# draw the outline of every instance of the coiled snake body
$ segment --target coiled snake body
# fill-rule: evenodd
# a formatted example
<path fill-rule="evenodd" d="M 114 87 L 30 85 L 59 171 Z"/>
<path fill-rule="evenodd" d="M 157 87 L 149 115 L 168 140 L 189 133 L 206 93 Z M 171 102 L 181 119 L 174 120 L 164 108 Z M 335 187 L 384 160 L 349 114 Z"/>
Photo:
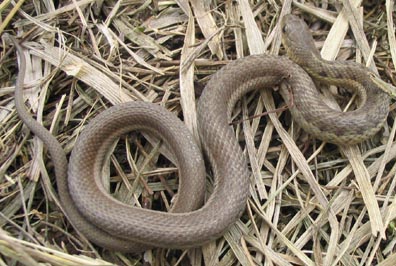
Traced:
<path fill-rule="evenodd" d="M 342 62 L 326 62 L 320 58 L 307 27 L 303 21 L 292 15 L 286 15 L 282 22 L 283 40 L 290 57 L 306 70 L 286 58 L 266 55 L 250 56 L 232 62 L 213 75 L 199 100 L 197 112 L 200 138 L 211 165 L 216 182 L 214 191 L 207 202 L 201 207 L 205 189 L 205 170 L 201 153 L 193 138 L 181 121 L 158 105 L 140 102 L 125 103 L 109 108 L 91 121 L 79 138 L 73 150 L 68 165 L 65 153 L 57 140 L 31 117 L 25 108 L 22 96 L 25 65 L 21 46 L 14 40 L 20 56 L 20 67 L 15 93 L 16 108 L 21 119 L 47 145 L 55 167 L 58 190 L 64 211 L 74 227 L 95 243 L 106 248 L 126 252 L 135 252 L 152 247 L 183 248 L 200 245 L 221 236 L 240 216 L 244 210 L 248 194 L 249 174 L 246 160 L 232 130 L 228 124 L 229 115 L 236 101 L 248 91 L 276 86 L 285 81 L 292 90 L 293 104 L 291 111 L 294 119 L 309 133 L 320 139 L 337 144 L 353 144 L 369 138 L 381 128 L 388 114 L 388 96 L 371 81 L 367 69 L 357 64 Z M 132 130 L 141 130 L 153 132 L 162 137 L 166 145 L 170 147 L 176 156 L 180 179 L 179 194 L 170 214 L 132 207 L 117 201 L 106 194 L 101 183 L 101 171 L 106 152 L 118 136 Z M 323 82 L 352 87 L 360 91 L 361 101 L 358 109 L 345 113 L 333 110 L 323 102 L 311 79 L 305 71 Z M 281 88 L 281 95 L 289 102 L 289 93 Z"/>

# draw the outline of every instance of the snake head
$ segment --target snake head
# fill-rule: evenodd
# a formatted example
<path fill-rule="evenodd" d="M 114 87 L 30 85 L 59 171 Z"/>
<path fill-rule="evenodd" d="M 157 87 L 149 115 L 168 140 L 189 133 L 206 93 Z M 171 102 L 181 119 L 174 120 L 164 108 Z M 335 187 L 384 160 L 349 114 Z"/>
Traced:
<path fill-rule="evenodd" d="M 284 16 L 281 22 L 282 37 L 283 45 L 285 46 L 288 57 L 298 64 L 303 66 L 309 62 L 312 57 L 320 57 L 319 53 L 315 46 L 314 41 L 310 33 L 309 29 L 307 25 L 303 20 L 296 16 L 291 14 L 289 14 Z"/>

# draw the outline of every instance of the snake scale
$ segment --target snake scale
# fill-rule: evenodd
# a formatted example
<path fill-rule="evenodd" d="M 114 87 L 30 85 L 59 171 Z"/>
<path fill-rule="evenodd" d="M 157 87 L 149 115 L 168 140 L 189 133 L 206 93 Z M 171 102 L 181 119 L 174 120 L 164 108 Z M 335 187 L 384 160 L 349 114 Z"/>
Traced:
<path fill-rule="evenodd" d="M 205 189 L 205 169 L 201 152 L 190 133 L 177 117 L 156 104 L 141 102 L 129 102 L 111 107 L 94 118 L 83 131 L 73 149 L 69 164 L 60 143 L 25 110 L 22 92 L 26 64 L 21 46 L 13 39 L 20 56 L 20 67 L 15 89 L 15 104 L 20 118 L 47 146 L 54 165 L 58 191 L 64 211 L 73 226 L 93 242 L 105 248 L 125 252 L 138 252 L 152 247 L 185 248 L 201 245 L 219 237 L 238 219 L 244 210 L 248 195 L 249 175 L 246 159 L 228 122 L 233 107 L 241 96 L 252 90 L 274 87 L 284 82 L 291 88 L 294 103 L 290 108 L 293 118 L 305 131 L 322 140 L 338 144 L 354 144 L 370 137 L 380 130 L 388 114 L 389 97 L 370 80 L 368 70 L 359 64 L 348 62 L 331 62 L 321 59 L 306 24 L 296 16 L 286 15 L 282 21 L 282 38 L 288 54 L 295 63 L 285 57 L 262 55 L 250 56 L 231 62 L 212 76 L 199 100 L 197 109 L 200 140 L 211 165 L 215 181 L 215 187 L 207 202 L 203 204 Z M 117 201 L 106 193 L 101 183 L 101 171 L 107 150 L 120 135 L 133 130 L 149 131 L 159 135 L 176 156 L 180 179 L 178 196 L 171 211 L 167 213 L 132 207 Z M 358 91 L 361 99 L 359 107 L 355 110 L 345 113 L 331 109 L 322 100 L 308 73 L 322 83 L 353 88 Z M 287 103 L 291 94 L 281 87 L 281 93 Z"/>

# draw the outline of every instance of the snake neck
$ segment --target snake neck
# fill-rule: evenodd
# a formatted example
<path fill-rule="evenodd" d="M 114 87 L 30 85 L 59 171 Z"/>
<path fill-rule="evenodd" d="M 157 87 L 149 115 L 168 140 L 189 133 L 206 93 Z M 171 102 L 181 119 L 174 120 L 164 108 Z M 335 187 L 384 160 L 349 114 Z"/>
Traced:
<path fill-rule="evenodd" d="M 373 101 L 383 101 L 384 97 L 386 97 L 383 92 L 371 79 L 369 70 L 358 63 L 350 61 L 329 61 L 312 55 L 312 59 L 308 60 L 309 62 L 302 66 L 307 73 L 316 81 L 322 84 L 328 85 L 332 85 L 345 88 L 351 90 L 357 94 L 359 102 L 358 108 L 363 108 L 369 97 Z"/>
<path fill-rule="evenodd" d="M 320 81 L 330 85 L 343 86 L 353 89 L 357 87 L 362 87 L 366 90 L 368 94 L 377 94 L 381 95 L 385 93 L 373 82 L 372 77 L 376 75 L 375 73 L 366 68 L 362 65 L 356 62 L 350 61 L 329 61 L 321 59 L 320 64 L 317 71 L 306 70 Z"/>

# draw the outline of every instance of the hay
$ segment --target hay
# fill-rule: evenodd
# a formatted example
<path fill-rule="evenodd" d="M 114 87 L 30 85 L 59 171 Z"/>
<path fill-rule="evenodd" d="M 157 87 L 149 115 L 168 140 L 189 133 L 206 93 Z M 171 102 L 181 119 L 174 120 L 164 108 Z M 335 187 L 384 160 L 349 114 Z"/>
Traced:
<path fill-rule="evenodd" d="M 234 124 L 234 128 L 249 159 L 252 172 L 252 190 L 244 216 L 222 237 L 214 243 L 186 251 L 152 250 L 138 256 L 107 251 L 92 245 L 72 228 L 59 209 L 51 162 L 41 142 L 28 131 L 17 117 L 13 100 L 14 81 L 18 72 L 15 51 L 3 34 L 0 59 L 0 125 L 0 265 L 265 265 L 395 265 L 396 226 L 395 173 L 396 144 L 393 140 L 396 129 L 393 119 L 394 103 L 385 129 L 373 139 L 354 147 L 337 147 L 312 139 L 291 122 L 288 112 L 269 112 L 268 117 L 259 114 L 284 106 L 279 97 L 269 91 L 248 95 L 237 106 L 233 115 L 235 121 L 257 115 L 261 117 Z M 37 119 L 50 129 L 69 154 L 81 131 L 91 118 L 112 105 L 130 100 L 143 100 L 157 103 L 182 117 L 189 129 L 197 136 L 195 101 L 211 75 L 223 65 L 239 57 L 259 53 L 283 54 L 278 27 L 279 18 L 290 12 L 303 17 L 312 28 L 323 58 L 355 60 L 366 64 L 386 81 L 395 85 L 396 42 L 393 18 L 394 4 L 392 0 L 367 2 L 345 0 L 338 2 L 317 1 L 303 2 L 285 0 L 282 5 L 276 1 L 215 1 L 183 0 L 171 1 L 147 0 L 109 1 L 91 0 L 53 1 L 5 1 L 0 4 L 0 32 L 19 36 L 24 42 L 28 63 L 26 79 L 26 104 Z M 123 201 L 132 203 L 140 197 L 143 207 L 152 205 L 168 209 L 177 184 L 177 170 L 172 163 L 172 155 L 154 139 L 135 134 L 120 140 L 110 160 L 109 179 L 114 196 Z M 324 90 L 329 103 L 334 105 L 336 99 L 329 90 Z"/>

